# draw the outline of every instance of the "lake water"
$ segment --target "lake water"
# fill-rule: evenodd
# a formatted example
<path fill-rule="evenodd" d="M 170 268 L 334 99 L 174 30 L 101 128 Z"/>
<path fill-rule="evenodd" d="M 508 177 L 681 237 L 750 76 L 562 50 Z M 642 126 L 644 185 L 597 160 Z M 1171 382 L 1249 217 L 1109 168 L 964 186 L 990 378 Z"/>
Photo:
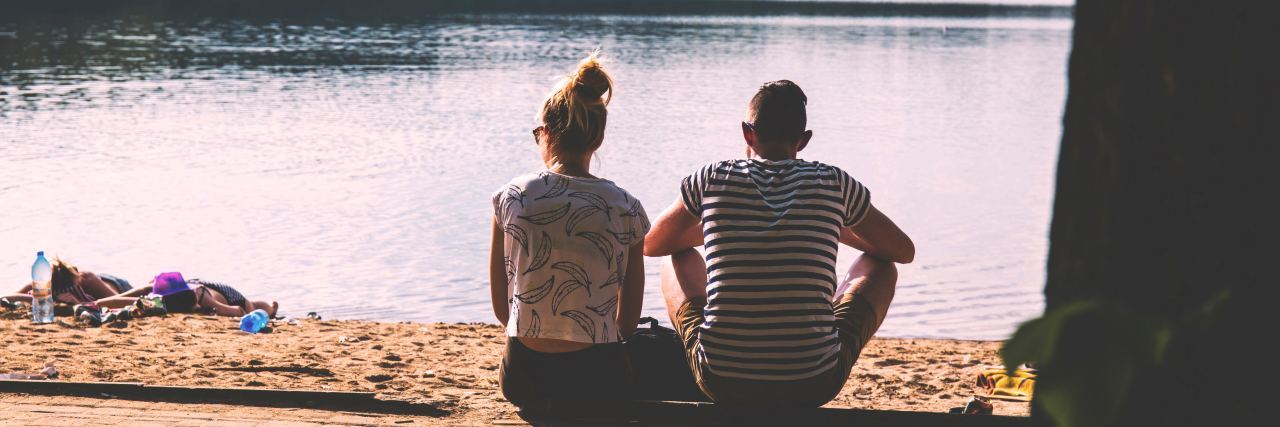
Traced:
<path fill-rule="evenodd" d="M 652 217 L 676 198 L 680 179 L 704 163 L 742 155 L 739 127 L 747 101 L 760 83 L 786 77 L 807 91 L 813 141 L 801 157 L 839 165 L 871 188 L 873 202 L 913 237 L 919 250 L 915 263 L 903 267 L 897 295 L 882 336 L 1005 339 L 1018 323 L 1040 314 L 1051 203 L 1071 28 L 1070 9 L 965 12 L 922 8 L 878 14 L 875 9 L 821 9 L 789 14 L 785 8 L 765 12 L 544 14 L 525 11 L 387 16 L 278 18 L 272 15 L 157 18 L 124 16 L 38 21 L 0 17 L 0 286 L 18 288 L 27 278 L 35 250 L 42 249 L 89 268 L 143 283 L 160 270 L 232 283 L 252 298 L 280 300 L 285 315 L 317 311 L 329 318 L 434 321 L 493 321 L 486 286 L 491 193 L 515 174 L 540 168 L 530 133 L 539 102 L 556 78 L 594 47 L 603 48 L 617 82 L 607 137 L 592 172 L 613 180 L 641 199 Z M 657 262 L 650 258 L 645 314 L 664 318 L 657 282 Z M 839 264 L 845 269 L 856 253 L 845 250 Z"/>

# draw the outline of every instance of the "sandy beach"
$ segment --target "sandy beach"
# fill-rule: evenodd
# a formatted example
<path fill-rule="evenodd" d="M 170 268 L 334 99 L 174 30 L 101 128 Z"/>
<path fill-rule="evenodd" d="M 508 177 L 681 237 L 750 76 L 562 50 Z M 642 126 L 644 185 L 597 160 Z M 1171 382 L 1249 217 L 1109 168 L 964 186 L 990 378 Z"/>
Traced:
<path fill-rule="evenodd" d="M 497 371 L 505 338 L 499 326 L 486 324 L 396 323 L 345 320 L 300 320 L 295 324 L 276 321 L 272 333 L 252 335 L 238 331 L 236 319 L 193 315 L 171 315 L 97 327 L 85 327 L 60 317 L 55 324 L 32 325 L 24 312 L 0 312 L 0 334 L 7 341 L 0 355 L 0 373 L 36 372 L 49 360 L 54 361 L 62 380 L 133 382 L 156 385 L 275 388 L 280 389 L 361 391 L 376 392 L 380 398 L 429 403 L 450 412 L 449 420 L 482 423 L 516 417 L 516 408 L 505 401 L 497 387 Z M 999 342 L 920 339 L 875 339 L 864 351 L 842 392 L 827 406 L 941 412 L 964 403 L 976 392 L 972 382 L 982 367 L 997 365 Z M 1030 409 L 1027 403 L 995 401 L 996 415 L 1027 415 Z"/>

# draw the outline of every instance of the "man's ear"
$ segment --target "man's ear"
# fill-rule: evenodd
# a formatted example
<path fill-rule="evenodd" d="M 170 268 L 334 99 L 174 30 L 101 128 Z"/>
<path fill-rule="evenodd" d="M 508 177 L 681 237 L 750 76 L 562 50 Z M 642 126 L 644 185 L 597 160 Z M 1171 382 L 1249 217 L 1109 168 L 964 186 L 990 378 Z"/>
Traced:
<path fill-rule="evenodd" d="M 743 122 L 741 125 L 742 132 L 744 140 L 750 149 L 756 152 L 759 151 L 755 149 L 757 144 L 756 135 L 754 131 L 747 123 Z"/>
<path fill-rule="evenodd" d="M 806 130 L 801 136 L 799 140 L 797 145 L 796 152 L 800 152 L 806 147 L 813 135 L 813 132 L 810 130 Z"/>

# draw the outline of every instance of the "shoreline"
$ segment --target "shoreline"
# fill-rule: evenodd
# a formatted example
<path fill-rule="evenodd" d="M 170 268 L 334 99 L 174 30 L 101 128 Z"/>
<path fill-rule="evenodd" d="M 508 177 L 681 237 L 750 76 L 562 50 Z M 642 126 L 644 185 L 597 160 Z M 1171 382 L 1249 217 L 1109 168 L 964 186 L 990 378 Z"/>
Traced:
<path fill-rule="evenodd" d="M 501 326 L 481 323 L 433 323 L 298 319 L 297 325 L 276 321 L 272 333 L 249 335 L 238 330 L 238 319 L 179 314 L 88 328 L 60 317 L 54 324 L 33 325 L 23 312 L 0 310 L 0 334 L 9 340 L 0 356 L 0 373 L 34 373 L 51 359 L 60 373 L 58 380 L 136 382 L 152 385 L 239 387 L 331 391 L 364 391 L 377 393 L 378 398 L 430 404 L 451 412 L 446 421 L 483 422 L 516 417 L 516 408 L 505 401 L 498 388 L 497 371 L 505 341 Z M 893 338 L 875 338 L 864 350 L 840 394 L 825 406 L 939 412 L 962 405 L 977 392 L 972 383 L 981 368 L 998 364 L 999 341 Z M 1022 402 L 994 401 L 996 415 L 1027 416 L 1030 405 Z"/>

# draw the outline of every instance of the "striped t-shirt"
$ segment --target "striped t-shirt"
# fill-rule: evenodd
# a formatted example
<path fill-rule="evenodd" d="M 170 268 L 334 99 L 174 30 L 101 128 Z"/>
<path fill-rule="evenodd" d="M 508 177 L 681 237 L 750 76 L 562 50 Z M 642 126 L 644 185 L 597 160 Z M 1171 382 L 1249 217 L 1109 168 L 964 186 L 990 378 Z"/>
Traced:
<path fill-rule="evenodd" d="M 684 207 L 702 221 L 708 278 L 705 323 L 701 328 L 698 355 L 714 375 L 755 380 L 795 380 L 813 377 L 833 367 L 838 362 L 839 342 L 834 323 L 832 300 L 837 281 L 835 268 L 840 227 L 853 226 L 863 218 L 870 204 L 869 191 L 839 168 L 821 163 L 798 160 L 771 161 L 754 159 L 721 161 L 704 167 L 681 183 Z"/>

